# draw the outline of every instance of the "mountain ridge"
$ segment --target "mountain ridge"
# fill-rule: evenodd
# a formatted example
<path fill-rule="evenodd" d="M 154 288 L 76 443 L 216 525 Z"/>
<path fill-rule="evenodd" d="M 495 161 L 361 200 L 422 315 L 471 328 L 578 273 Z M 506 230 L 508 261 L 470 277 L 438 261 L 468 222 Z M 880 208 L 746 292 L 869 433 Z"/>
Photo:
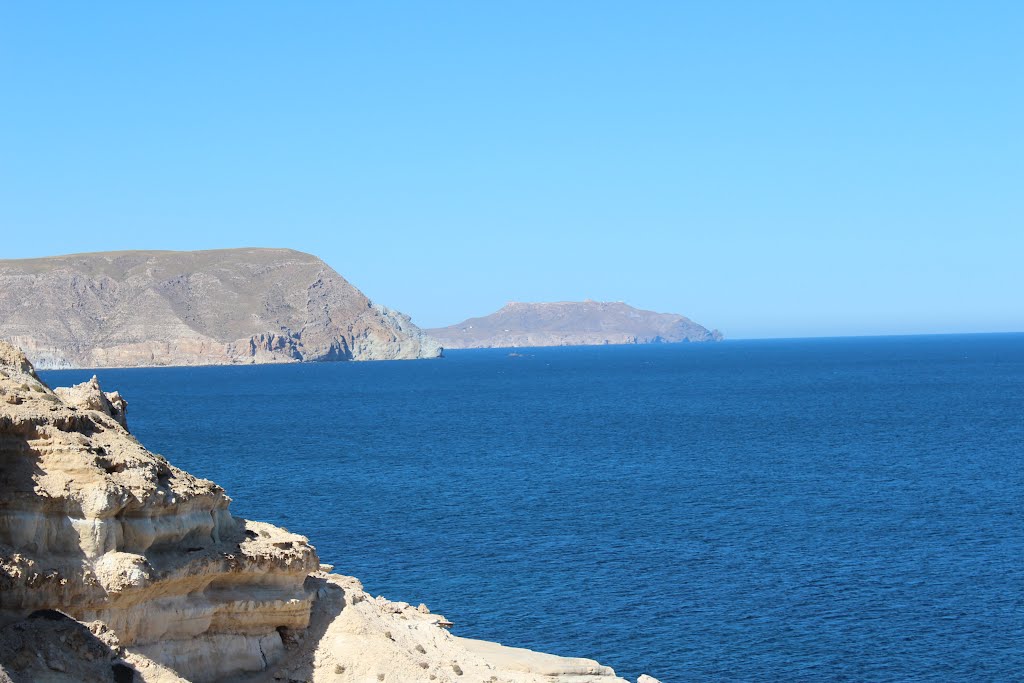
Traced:
<path fill-rule="evenodd" d="M 23 348 L 40 368 L 166 365 L 193 365 L 428 358 L 440 356 L 441 348 L 404 314 L 376 304 L 315 255 L 289 249 L 247 248 L 194 251 L 161 250 L 97 252 L 0 261 L 0 335 Z"/>

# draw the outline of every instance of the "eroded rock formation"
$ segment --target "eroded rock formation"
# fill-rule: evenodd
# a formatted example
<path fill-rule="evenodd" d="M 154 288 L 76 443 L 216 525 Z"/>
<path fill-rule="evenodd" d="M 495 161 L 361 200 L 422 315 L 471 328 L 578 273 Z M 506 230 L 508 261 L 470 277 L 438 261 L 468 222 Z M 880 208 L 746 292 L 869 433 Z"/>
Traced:
<path fill-rule="evenodd" d="M 194 477 L 147 450 L 126 430 L 124 403 L 102 391 L 95 379 L 67 390 L 52 391 L 41 382 L 22 352 L 0 341 L 0 681 L 150 681 L 393 681 L 616 681 L 612 670 L 586 659 L 564 658 L 455 637 L 443 627 L 448 623 L 428 610 L 369 596 L 355 579 L 329 573 L 306 538 L 273 526 L 232 517 L 226 493 L 214 483 Z"/>
<path fill-rule="evenodd" d="M 78 409 L 99 411 L 114 419 L 123 427 L 127 428 L 127 401 L 117 392 L 103 392 L 99 385 L 98 378 L 94 375 L 89 381 L 70 387 L 62 387 L 54 388 L 54 392 L 66 405 Z"/>
<path fill-rule="evenodd" d="M 109 367 L 432 358 L 441 354 L 440 345 L 415 326 L 407 316 L 375 304 L 318 257 L 286 249 L 231 249 L 193 252 L 133 251 L 82 254 L 34 259 L 0 260 L 0 336 L 23 348 L 38 368 Z"/>

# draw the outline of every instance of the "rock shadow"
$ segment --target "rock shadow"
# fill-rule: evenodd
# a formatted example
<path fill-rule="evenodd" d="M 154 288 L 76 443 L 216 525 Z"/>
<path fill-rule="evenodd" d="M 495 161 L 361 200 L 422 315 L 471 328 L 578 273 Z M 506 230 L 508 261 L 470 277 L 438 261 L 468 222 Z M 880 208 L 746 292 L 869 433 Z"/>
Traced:
<path fill-rule="evenodd" d="M 4 682 L 4 674 L 11 683 L 30 683 L 43 680 L 54 683 L 133 683 L 136 679 L 136 671 L 119 657 L 118 653 L 81 623 L 57 610 L 39 610 L 21 620 L 0 628 L 0 682 Z"/>
<path fill-rule="evenodd" d="M 224 683 L 271 683 L 307 683 L 313 679 L 315 653 L 328 628 L 332 622 L 342 611 L 348 603 L 348 597 L 344 588 L 323 578 L 311 575 L 306 578 L 305 589 L 316 594 L 309 625 L 304 631 L 294 631 L 290 629 L 279 629 L 286 651 L 285 656 L 278 662 L 259 674 L 240 677 Z"/>

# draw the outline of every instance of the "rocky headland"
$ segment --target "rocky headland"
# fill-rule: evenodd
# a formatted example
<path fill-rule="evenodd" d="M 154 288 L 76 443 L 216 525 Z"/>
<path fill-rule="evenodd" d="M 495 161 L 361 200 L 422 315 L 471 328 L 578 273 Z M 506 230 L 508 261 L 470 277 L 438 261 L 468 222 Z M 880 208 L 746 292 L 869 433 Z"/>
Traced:
<path fill-rule="evenodd" d="M 446 620 L 428 609 L 369 595 L 355 578 L 330 573 L 306 538 L 272 525 L 233 517 L 229 498 L 217 484 L 193 476 L 145 449 L 127 430 L 128 403 L 116 393 L 104 393 L 95 380 L 66 389 L 48 389 L 21 350 L 0 341 L 0 682 L 141 681 L 151 683 L 232 681 L 273 682 L 456 681 L 597 683 L 619 681 L 612 670 L 591 660 L 560 657 L 454 636 Z"/>
<path fill-rule="evenodd" d="M 579 302 L 527 303 L 514 302 L 487 316 L 469 319 L 448 327 L 428 329 L 427 333 L 438 340 L 446 348 L 511 348 L 524 347 L 701 342 L 722 340 L 722 334 L 716 330 L 710 330 L 681 315 L 660 313 L 637 309 L 621 302 L 584 301 Z"/>
<path fill-rule="evenodd" d="M 0 337 L 20 346 L 39 368 L 152 366 L 432 358 L 441 355 L 441 346 L 413 324 L 408 316 L 374 303 L 316 256 L 290 250 L 253 248 L 187 252 L 135 251 L 93 253 L 33 259 L 0 260 Z"/>

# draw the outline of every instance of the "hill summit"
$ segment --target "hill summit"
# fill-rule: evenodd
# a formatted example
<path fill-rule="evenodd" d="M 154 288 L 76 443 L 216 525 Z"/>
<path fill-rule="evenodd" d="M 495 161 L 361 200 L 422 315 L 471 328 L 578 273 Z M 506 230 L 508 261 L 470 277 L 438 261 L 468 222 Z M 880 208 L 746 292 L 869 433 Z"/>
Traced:
<path fill-rule="evenodd" d="M 545 346 L 670 343 L 716 341 L 723 339 L 720 332 L 710 330 L 681 315 L 640 310 L 621 302 L 601 302 L 588 300 L 581 302 L 523 303 L 513 302 L 485 317 L 472 318 L 448 327 L 428 329 L 427 333 L 440 341 L 445 348 L 528 347 Z"/>
<path fill-rule="evenodd" d="M 412 323 L 410 317 L 375 304 L 318 257 L 287 249 L 248 248 L 204 251 L 130 251 L 90 253 L 32 259 L 0 260 L 0 336 L 22 347 L 37 368 L 221 364 L 430 358 L 439 356 L 442 348 Z"/>

